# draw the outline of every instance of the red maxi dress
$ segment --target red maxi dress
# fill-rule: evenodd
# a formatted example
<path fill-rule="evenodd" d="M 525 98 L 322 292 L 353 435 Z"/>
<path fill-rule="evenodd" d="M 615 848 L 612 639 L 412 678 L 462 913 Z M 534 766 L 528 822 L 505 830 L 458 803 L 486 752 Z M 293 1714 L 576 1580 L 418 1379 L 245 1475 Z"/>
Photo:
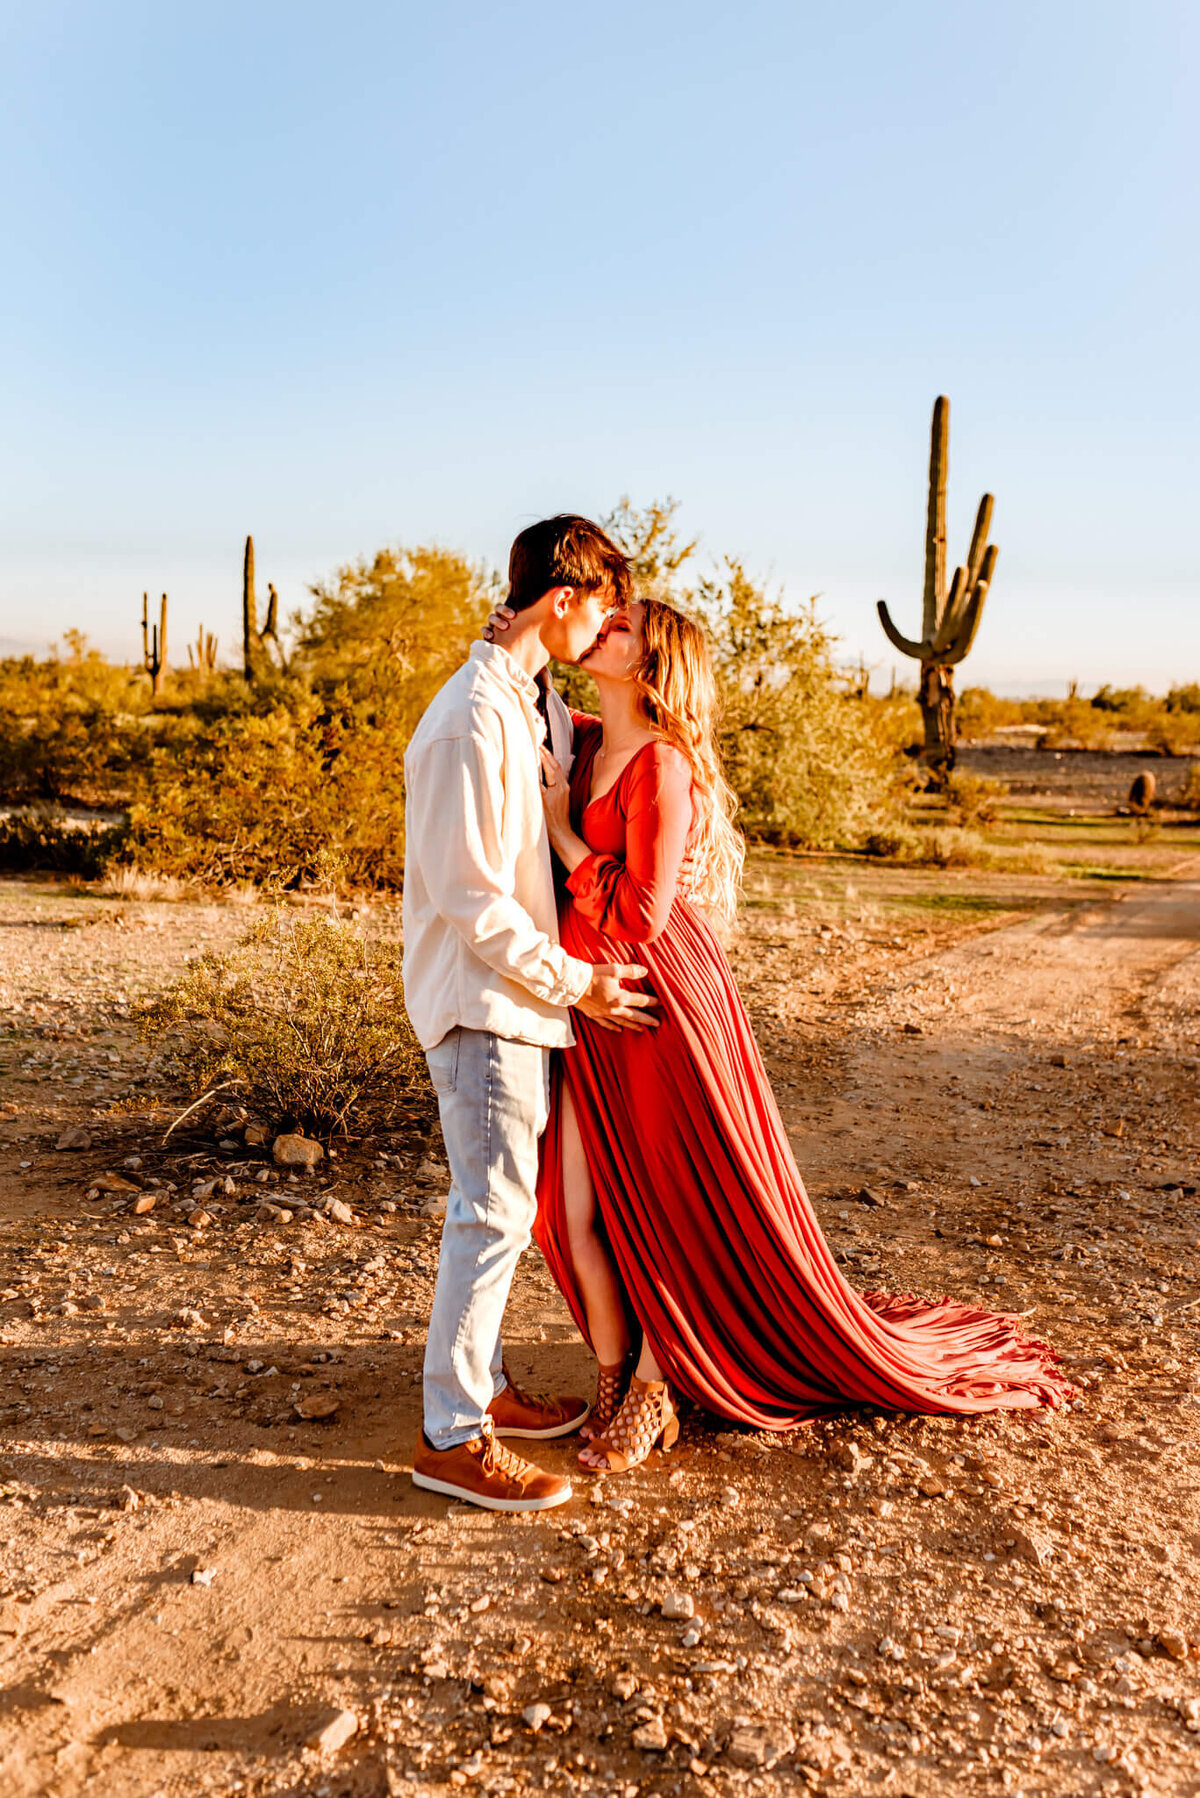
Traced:
<path fill-rule="evenodd" d="M 560 1057 L 556 1079 L 570 1088 L 596 1193 L 598 1214 L 632 1309 L 672 1387 L 712 1413 L 762 1428 L 784 1430 L 822 1413 L 858 1404 L 920 1413 L 964 1413 L 1055 1405 L 1074 1395 L 1050 1347 L 1023 1337 L 1013 1318 L 944 1299 L 854 1291 L 841 1274 L 820 1230 L 790 1148 L 748 1016 L 720 943 L 677 885 L 693 818 L 690 768 L 679 750 L 657 741 L 642 748 L 608 792 L 588 803 L 599 721 L 578 715 L 571 789 L 573 826 L 592 852 L 567 879 L 560 912 L 561 941 L 572 955 L 594 962 L 639 962 L 650 970 L 641 987 L 657 995 L 660 1026 L 644 1033 L 605 1031 L 575 1011 L 576 1046 Z M 562 1197 L 558 1088 L 543 1146 L 535 1236 L 585 1338 L 588 1322 L 572 1268 Z"/>

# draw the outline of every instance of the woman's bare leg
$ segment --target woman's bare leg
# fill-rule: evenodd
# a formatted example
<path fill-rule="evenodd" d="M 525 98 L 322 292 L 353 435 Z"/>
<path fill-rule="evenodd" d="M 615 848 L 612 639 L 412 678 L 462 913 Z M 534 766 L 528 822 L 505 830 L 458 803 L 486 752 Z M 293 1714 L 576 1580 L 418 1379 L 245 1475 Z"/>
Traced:
<path fill-rule="evenodd" d="M 562 1150 L 563 1199 L 571 1258 L 583 1301 L 591 1340 L 600 1365 L 611 1367 L 621 1362 L 631 1347 L 616 1269 L 596 1228 L 595 1195 L 570 1091 L 564 1080 L 561 1093 L 560 1137 Z"/>

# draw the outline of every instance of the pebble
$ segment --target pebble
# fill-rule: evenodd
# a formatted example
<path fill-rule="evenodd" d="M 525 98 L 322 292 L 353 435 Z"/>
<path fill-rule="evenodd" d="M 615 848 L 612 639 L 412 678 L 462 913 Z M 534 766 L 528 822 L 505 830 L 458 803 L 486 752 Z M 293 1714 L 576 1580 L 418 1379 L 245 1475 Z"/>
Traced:
<path fill-rule="evenodd" d="M 357 1731 L 359 1726 L 356 1714 L 348 1709 L 339 1709 L 323 1713 L 307 1739 L 306 1746 L 324 1753 L 336 1753 Z"/>
<path fill-rule="evenodd" d="M 446 1210 L 446 1197 L 428 1199 L 423 1202 L 419 1209 L 419 1215 L 430 1218 L 444 1217 Z"/>
<path fill-rule="evenodd" d="M 538 1701 L 526 1706 L 522 1713 L 523 1720 L 533 1733 L 538 1733 L 550 1719 L 552 1714 L 551 1707 L 544 1702 Z"/>
<path fill-rule="evenodd" d="M 156 1202 L 156 1195 L 152 1193 L 142 1193 L 134 1203 L 132 1209 L 134 1215 L 139 1216 L 147 1215 L 154 1209 Z"/>
<path fill-rule="evenodd" d="M 689 1593 L 671 1592 L 662 1601 L 662 1615 L 667 1620 L 688 1620 L 695 1616 L 695 1605 L 693 1597 Z"/>
<path fill-rule="evenodd" d="M 795 1740 L 790 1730 L 784 1725 L 753 1724 L 743 1722 L 734 1726 L 726 1750 L 726 1757 L 736 1766 L 749 1769 L 762 1767 L 768 1769 L 794 1751 Z"/>
<path fill-rule="evenodd" d="M 80 1151 L 89 1149 L 92 1145 L 92 1139 L 90 1133 L 79 1127 L 71 1127 L 64 1130 L 57 1139 L 55 1147 L 59 1151 Z"/>
<path fill-rule="evenodd" d="M 292 1220 L 293 1213 L 288 1209 L 270 1202 L 263 1202 L 257 1206 L 255 1215 L 260 1222 L 286 1224 Z"/>
<path fill-rule="evenodd" d="M 653 1718 L 633 1731 L 631 1739 L 633 1747 L 643 1752 L 660 1753 L 665 1752 L 668 1746 L 668 1739 L 662 1718 Z"/>
<path fill-rule="evenodd" d="M 202 1568 L 198 1567 L 191 1572 L 190 1583 L 194 1586 L 207 1587 L 211 1585 L 216 1578 L 217 1570 L 213 1568 Z"/>
<path fill-rule="evenodd" d="M 1159 1633 L 1158 1640 L 1159 1644 L 1167 1655 L 1174 1660 L 1183 1661 L 1188 1658 L 1189 1646 L 1187 1638 L 1178 1632 L 1168 1630 Z"/>
<path fill-rule="evenodd" d="M 325 1205 L 325 1213 L 331 1220 L 346 1226 L 353 1226 L 357 1221 L 352 1210 L 345 1202 L 335 1198 L 330 1198 Z"/>
<path fill-rule="evenodd" d="M 275 1139 L 272 1152 L 276 1165 L 291 1168 L 314 1169 L 324 1157 L 324 1151 L 321 1144 L 312 1139 L 294 1134 L 283 1134 Z"/>
<path fill-rule="evenodd" d="M 634 1696 L 640 1690 L 638 1677 L 630 1672 L 619 1672 L 612 1678 L 611 1687 L 614 1696 L 621 1702 L 626 1702 Z"/>

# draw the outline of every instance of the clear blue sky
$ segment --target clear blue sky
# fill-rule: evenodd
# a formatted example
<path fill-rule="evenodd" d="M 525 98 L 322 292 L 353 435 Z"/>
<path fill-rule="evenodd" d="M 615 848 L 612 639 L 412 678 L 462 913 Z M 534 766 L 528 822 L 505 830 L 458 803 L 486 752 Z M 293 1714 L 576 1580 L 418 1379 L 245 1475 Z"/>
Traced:
<path fill-rule="evenodd" d="M 8 0 L 0 13 L 0 186 L 5 264 L 0 304 L 5 429 L 0 457 L 0 636 L 41 644 L 75 624 L 111 651 L 134 653 L 142 588 L 171 592 L 175 655 L 201 618 L 230 650 L 237 635 L 241 541 L 253 529 L 261 572 L 294 607 L 310 581 L 388 541 L 442 541 L 502 564 L 513 532 L 542 513 L 676 494 L 709 553 L 734 552 L 799 597 L 815 590 L 847 650 L 891 667 L 872 602 L 886 595 L 904 628 L 918 626 L 928 414 L 938 391 L 951 395 L 951 556 L 962 556 L 979 492 L 995 491 L 999 570 L 970 671 L 994 683 L 1200 679 L 1199 8 L 1188 0 L 863 0 L 852 6 L 611 0 L 604 6 L 209 1 L 205 6 Z"/>

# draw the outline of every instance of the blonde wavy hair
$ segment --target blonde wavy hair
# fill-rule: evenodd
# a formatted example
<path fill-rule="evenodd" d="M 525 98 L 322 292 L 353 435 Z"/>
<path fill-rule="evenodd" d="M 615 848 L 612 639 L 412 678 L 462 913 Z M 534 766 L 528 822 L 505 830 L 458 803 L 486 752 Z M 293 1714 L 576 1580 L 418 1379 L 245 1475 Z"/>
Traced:
<path fill-rule="evenodd" d="M 692 871 L 688 896 L 730 924 L 736 915 L 745 857 L 745 844 L 733 821 L 738 802 L 724 775 L 716 744 L 719 703 L 709 646 L 703 630 L 694 620 L 661 599 L 644 598 L 642 658 L 633 676 L 647 719 L 660 738 L 682 751 L 692 769 L 695 818 L 688 848 Z"/>

